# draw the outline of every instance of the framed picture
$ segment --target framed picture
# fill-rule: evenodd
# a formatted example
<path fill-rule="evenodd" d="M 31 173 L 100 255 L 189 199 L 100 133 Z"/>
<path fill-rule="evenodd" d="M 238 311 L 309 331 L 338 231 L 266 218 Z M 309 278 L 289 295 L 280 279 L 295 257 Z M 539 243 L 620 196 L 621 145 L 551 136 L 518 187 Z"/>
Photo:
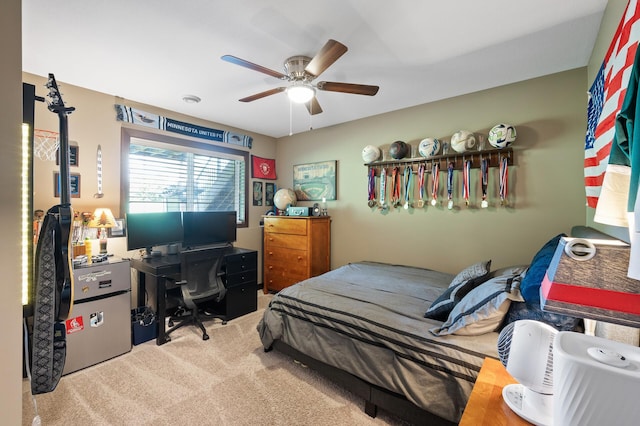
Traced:
<path fill-rule="evenodd" d="M 326 161 L 313 163 L 293 165 L 293 190 L 295 191 L 298 201 L 310 201 L 337 200 L 336 189 L 336 174 L 337 160 Z"/>
<path fill-rule="evenodd" d="M 70 145 L 69 148 L 69 160 L 70 166 L 78 166 L 79 164 L 79 147 L 74 145 Z M 56 164 L 59 165 L 60 163 L 60 152 L 58 148 L 56 159 Z"/>
<path fill-rule="evenodd" d="M 109 238 L 116 237 L 122 237 L 126 236 L 126 231 L 125 222 L 123 218 L 117 218 L 115 221 L 115 226 L 110 228 L 107 228 L 107 234 Z"/>
<path fill-rule="evenodd" d="M 262 206 L 263 204 L 263 182 L 259 181 L 254 181 L 253 184 L 253 205 L 256 206 Z"/>
<path fill-rule="evenodd" d="M 76 173 L 70 173 L 70 198 L 80 198 L 81 181 L 80 174 Z M 60 197 L 60 176 L 59 172 L 54 172 L 54 197 Z"/>
<path fill-rule="evenodd" d="M 274 206 L 273 199 L 275 192 L 275 184 L 273 183 L 265 183 L 265 206 Z"/>

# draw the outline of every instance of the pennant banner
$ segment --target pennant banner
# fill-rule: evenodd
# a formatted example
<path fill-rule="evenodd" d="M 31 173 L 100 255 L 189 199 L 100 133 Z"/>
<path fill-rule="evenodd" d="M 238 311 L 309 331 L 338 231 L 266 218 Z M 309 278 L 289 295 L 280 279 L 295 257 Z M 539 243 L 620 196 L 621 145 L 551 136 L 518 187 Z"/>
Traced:
<path fill-rule="evenodd" d="M 252 137 L 232 132 L 208 128 L 175 120 L 122 105 L 116 104 L 115 107 L 118 121 L 126 122 L 153 128 L 165 131 L 208 140 L 227 143 L 245 147 L 252 148 Z"/>
<path fill-rule="evenodd" d="M 615 133 L 615 122 L 625 97 L 637 47 L 640 39 L 640 5 L 637 0 L 630 0 L 626 8 L 603 62 L 598 74 L 589 91 L 589 99 L 587 111 L 588 122 L 586 135 L 584 168 L 585 178 L 585 188 L 587 203 L 589 207 L 595 208 L 600 195 L 605 172 L 608 163 L 611 146 Z"/>
<path fill-rule="evenodd" d="M 252 155 L 252 178 L 263 179 L 267 179 L 276 180 L 276 170 L 275 159 L 267 159 Z"/>

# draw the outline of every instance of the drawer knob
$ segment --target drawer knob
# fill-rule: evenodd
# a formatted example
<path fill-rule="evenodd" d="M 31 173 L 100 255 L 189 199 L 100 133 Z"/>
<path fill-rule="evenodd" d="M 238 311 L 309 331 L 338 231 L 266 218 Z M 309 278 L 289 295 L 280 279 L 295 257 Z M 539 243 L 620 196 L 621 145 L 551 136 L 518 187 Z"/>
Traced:
<path fill-rule="evenodd" d="M 271 270 L 273 269 L 273 266 L 269 266 L 268 269 Z"/>

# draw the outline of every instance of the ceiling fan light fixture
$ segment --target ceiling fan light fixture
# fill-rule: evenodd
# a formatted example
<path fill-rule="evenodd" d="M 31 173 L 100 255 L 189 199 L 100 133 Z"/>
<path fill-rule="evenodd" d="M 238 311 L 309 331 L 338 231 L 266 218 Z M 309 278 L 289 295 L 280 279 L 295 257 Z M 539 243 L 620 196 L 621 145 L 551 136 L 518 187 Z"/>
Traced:
<path fill-rule="evenodd" d="M 301 83 L 303 84 L 295 84 L 287 88 L 287 96 L 292 102 L 301 104 L 309 102 L 315 95 L 315 89 L 311 86 L 307 84 Z"/>

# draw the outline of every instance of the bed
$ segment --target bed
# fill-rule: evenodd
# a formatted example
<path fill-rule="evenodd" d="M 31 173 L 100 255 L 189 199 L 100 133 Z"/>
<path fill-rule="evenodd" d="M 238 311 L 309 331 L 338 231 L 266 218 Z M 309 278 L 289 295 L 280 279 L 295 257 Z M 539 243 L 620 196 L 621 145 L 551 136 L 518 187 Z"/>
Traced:
<path fill-rule="evenodd" d="M 496 342 L 500 328 L 505 322 L 541 314 L 531 311 L 522 296 L 523 282 L 532 265 L 519 265 L 494 271 L 490 270 L 491 261 L 476 262 L 455 275 L 422 268 L 363 261 L 349 264 L 286 288 L 275 294 L 257 327 L 265 351 L 276 349 L 313 368 L 364 399 L 366 413 L 375 417 L 378 407 L 414 424 L 457 424 L 463 411 L 485 357 L 497 358 Z M 576 319 L 567 318 L 571 324 L 560 324 L 559 328 L 570 329 L 576 326 Z M 547 251 L 556 249 L 551 239 L 545 246 L 552 245 Z M 511 312 L 512 305 L 519 308 Z"/>

